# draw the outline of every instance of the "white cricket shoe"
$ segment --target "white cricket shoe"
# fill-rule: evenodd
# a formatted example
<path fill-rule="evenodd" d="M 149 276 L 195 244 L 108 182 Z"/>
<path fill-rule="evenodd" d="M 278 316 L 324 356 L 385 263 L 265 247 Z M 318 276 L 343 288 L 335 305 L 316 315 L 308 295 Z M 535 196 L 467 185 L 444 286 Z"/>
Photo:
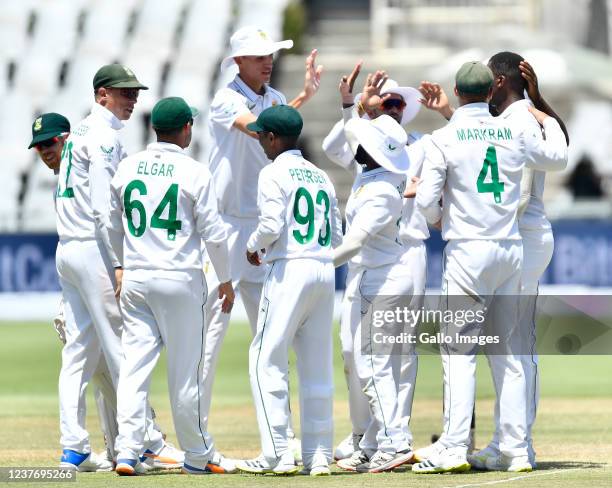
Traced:
<path fill-rule="evenodd" d="M 294 474 L 298 473 L 299 469 L 296 463 L 292 452 L 289 451 L 277 460 L 276 464 L 270 464 L 262 454 L 256 458 L 251 460 L 236 461 L 236 468 L 240 471 L 247 473 L 256 474 L 294 475 Z"/>
<path fill-rule="evenodd" d="M 184 463 L 184 452 L 178 449 L 171 444 L 164 441 L 164 444 L 158 453 L 155 453 L 147 448 L 140 460 L 144 465 L 150 469 L 166 469 L 181 468 Z"/>
<path fill-rule="evenodd" d="M 304 467 L 300 474 L 310 475 L 314 477 L 327 476 L 331 475 L 331 471 L 329 465 L 328 458 L 323 454 L 317 451 L 314 455 L 309 465 Z"/>
<path fill-rule="evenodd" d="M 115 468 L 116 473 L 120 476 L 134 476 L 146 474 L 150 470 L 137 460 L 127 459 L 118 459 L 117 464 Z"/>
<path fill-rule="evenodd" d="M 349 471 L 356 471 L 357 466 L 363 465 L 363 464 L 368 462 L 369 458 L 365 452 L 361 450 L 356 450 L 358 451 L 354 451 L 351 457 L 341 460 L 337 462 L 337 466 L 344 470 Z"/>
<path fill-rule="evenodd" d="M 378 473 L 392 470 L 402 465 L 407 463 L 413 459 L 414 454 L 411 449 L 405 449 L 407 450 L 394 453 L 389 453 L 378 451 L 370 458 L 370 460 L 356 467 L 356 471 L 362 473 L 366 472 L 371 473 Z"/>
<path fill-rule="evenodd" d="M 467 459 L 473 469 L 480 470 L 486 470 L 486 463 L 487 459 L 491 458 L 495 458 L 500 455 L 500 451 L 496 446 L 489 444 L 488 446 L 472 454 L 467 454 Z"/>
<path fill-rule="evenodd" d="M 534 469 L 529 460 L 528 456 L 518 456 L 510 458 L 501 454 L 496 457 L 491 457 L 487 458 L 485 464 L 486 464 L 485 469 L 491 471 L 520 472 L 530 472 Z"/>
<path fill-rule="evenodd" d="M 439 441 L 436 441 L 428 446 L 418 449 L 414 453 L 414 460 L 417 462 L 422 462 L 432 457 L 437 456 L 446 448 L 441 445 Z"/>
<path fill-rule="evenodd" d="M 351 433 L 339 443 L 334 452 L 334 460 L 337 461 L 348 458 L 352 455 L 355 450 L 355 444 L 354 442 L 355 434 Z M 363 436 L 359 436 L 360 439 Z"/>
<path fill-rule="evenodd" d="M 237 472 L 236 461 L 232 459 L 227 458 L 217 451 L 215 451 L 207 464 L 206 469 L 215 474 L 232 474 Z"/>
<path fill-rule="evenodd" d="M 104 455 L 98 455 L 94 452 L 88 453 L 82 453 L 69 449 L 64 449 L 60 461 L 59 467 L 65 469 L 80 472 L 105 472 L 112 471 L 113 467 L 113 463 L 106 459 Z"/>
<path fill-rule="evenodd" d="M 444 448 L 440 453 L 432 455 L 424 461 L 417 463 L 412 466 L 412 472 L 418 474 L 425 474 L 444 473 L 448 472 L 455 473 L 469 471 L 471 467 L 466 458 L 465 450 L 461 450 L 456 448 Z"/>

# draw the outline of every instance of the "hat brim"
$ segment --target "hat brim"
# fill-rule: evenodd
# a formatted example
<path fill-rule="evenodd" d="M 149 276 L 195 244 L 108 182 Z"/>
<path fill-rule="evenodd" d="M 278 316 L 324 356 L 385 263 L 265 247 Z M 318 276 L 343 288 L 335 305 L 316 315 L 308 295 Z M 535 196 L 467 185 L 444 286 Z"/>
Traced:
<path fill-rule="evenodd" d="M 258 133 L 259 132 L 264 132 L 265 130 L 264 128 L 257 124 L 257 120 L 246 125 L 246 128 L 251 131 L 254 132 Z"/>
<path fill-rule="evenodd" d="M 43 133 L 35 135 L 33 138 L 28 148 L 29 149 L 33 148 L 35 146 L 41 142 L 51 139 L 60 135 L 64 133 L 65 132 L 59 131 L 53 131 L 51 132 Z"/>
<path fill-rule="evenodd" d="M 221 64 L 221 71 L 223 71 L 234 64 L 235 64 L 234 58 L 241 56 L 264 56 L 275 53 L 282 49 L 291 49 L 293 46 L 293 40 L 282 40 L 284 41 L 274 42 L 264 46 L 260 46 L 249 48 L 247 47 L 233 52 L 228 56 L 224 58 Z"/>
<path fill-rule="evenodd" d="M 107 87 L 114 88 L 134 88 L 143 90 L 147 90 L 150 89 L 146 86 L 137 81 L 125 81 L 121 82 L 117 82 L 110 85 L 107 85 Z"/>
<path fill-rule="evenodd" d="M 406 173 L 410 167 L 410 163 L 408 155 L 406 151 L 399 151 L 396 157 L 390 157 L 382 152 L 378 147 L 378 143 L 373 136 L 373 128 L 368 120 L 364 119 L 352 119 L 346 123 L 344 131 L 348 143 L 352 153 L 355 157 L 359 145 L 383 168 L 394 173 Z"/>

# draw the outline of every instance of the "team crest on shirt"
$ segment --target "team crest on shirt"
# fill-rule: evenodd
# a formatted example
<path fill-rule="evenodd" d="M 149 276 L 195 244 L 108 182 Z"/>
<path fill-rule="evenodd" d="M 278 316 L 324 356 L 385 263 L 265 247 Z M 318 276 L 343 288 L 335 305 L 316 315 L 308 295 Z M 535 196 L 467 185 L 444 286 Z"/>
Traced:
<path fill-rule="evenodd" d="M 353 196 L 356 197 L 360 194 L 365 187 L 363 184 L 362 186 L 361 186 L 354 192 Z"/>
<path fill-rule="evenodd" d="M 106 147 L 102 145 L 100 145 L 100 148 L 103 153 L 104 153 L 104 157 L 105 161 L 109 162 L 112 161 L 112 155 L 114 148 L 115 147 Z"/>
<path fill-rule="evenodd" d="M 42 128 L 42 117 L 40 117 L 35 120 L 33 130 L 37 132 L 41 130 Z"/>

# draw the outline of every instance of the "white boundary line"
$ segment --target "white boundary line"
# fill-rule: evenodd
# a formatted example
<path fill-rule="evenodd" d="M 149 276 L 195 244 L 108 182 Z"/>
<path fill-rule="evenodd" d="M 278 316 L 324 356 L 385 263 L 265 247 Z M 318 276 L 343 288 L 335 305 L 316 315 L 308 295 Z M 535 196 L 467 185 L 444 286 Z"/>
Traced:
<path fill-rule="evenodd" d="M 483 486 L 500 484 L 508 482 L 517 481 L 522 479 L 551 475 L 568 472 L 581 470 L 583 468 L 570 468 L 566 469 L 552 471 L 540 473 L 530 474 L 518 476 L 502 480 L 497 480 L 479 483 L 467 484 L 462 485 L 458 485 L 451 487 L 444 487 L 447 488 L 463 488 Z"/>

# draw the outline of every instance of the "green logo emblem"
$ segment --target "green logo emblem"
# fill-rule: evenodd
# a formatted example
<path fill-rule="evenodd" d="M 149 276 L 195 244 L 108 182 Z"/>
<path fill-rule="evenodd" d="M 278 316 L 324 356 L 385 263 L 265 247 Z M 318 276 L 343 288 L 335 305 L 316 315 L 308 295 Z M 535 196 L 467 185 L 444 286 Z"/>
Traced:
<path fill-rule="evenodd" d="M 396 150 L 397 148 L 397 146 L 393 146 L 390 144 L 388 144 L 388 149 L 392 151 Z"/>
<path fill-rule="evenodd" d="M 114 147 L 111 147 L 107 148 L 101 145 L 100 147 L 101 151 L 108 155 L 112 154 Z"/>

